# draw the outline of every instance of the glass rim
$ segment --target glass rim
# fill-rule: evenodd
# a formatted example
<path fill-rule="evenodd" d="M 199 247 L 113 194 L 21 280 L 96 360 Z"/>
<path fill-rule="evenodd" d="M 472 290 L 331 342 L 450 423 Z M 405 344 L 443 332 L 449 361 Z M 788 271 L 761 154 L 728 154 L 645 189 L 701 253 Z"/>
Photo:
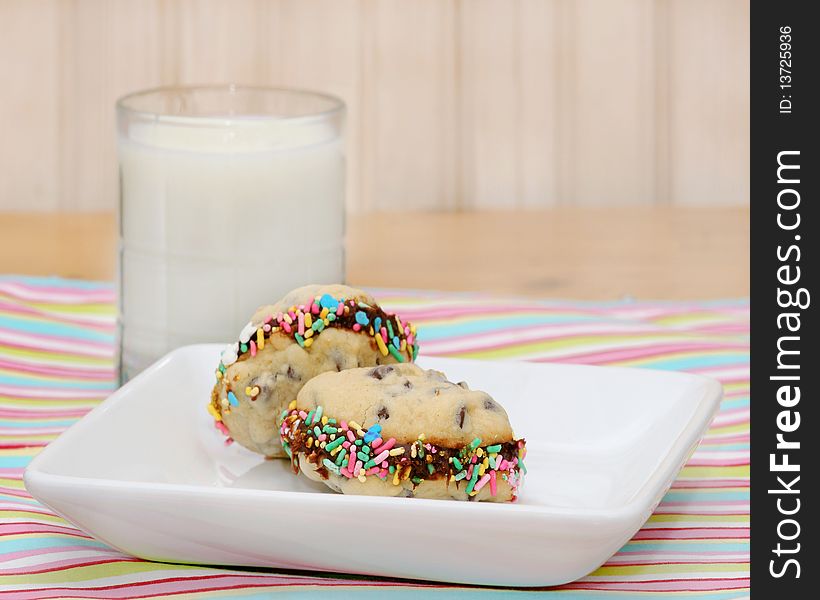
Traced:
<path fill-rule="evenodd" d="M 281 121 L 303 121 L 327 119 L 344 113 L 346 109 L 345 102 L 340 98 L 331 94 L 308 89 L 272 86 L 249 85 L 230 83 L 221 84 L 189 84 L 160 86 L 133 91 L 119 97 L 115 103 L 115 109 L 119 112 L 148 117 L 158 121 L 172 119 L 177 122 L 187 120 L 211 120 L 215 123 L 229 124 L 233 121 L 266 119 Z M 246 114 L 183 115 L 166 112 L 141 109 L 129 105 L 133 100 L 163 93 L 186 92 L 195 92 L 204 91 L 233 93 L 243 91 L 261 93 L 275 93 L 324 100 L 330 104 L 329 108 L 315 112 L 300 115 Z"/>

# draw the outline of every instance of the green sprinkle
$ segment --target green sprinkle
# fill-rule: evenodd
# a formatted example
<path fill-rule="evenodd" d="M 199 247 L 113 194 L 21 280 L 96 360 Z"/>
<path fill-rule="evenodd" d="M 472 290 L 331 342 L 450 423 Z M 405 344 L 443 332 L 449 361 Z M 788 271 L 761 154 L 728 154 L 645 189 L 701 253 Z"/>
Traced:
<path fill-rule="evenodd" d="M 527 469 L 523 461 L 524 460 L 519 459 L 518 464 L 519 468 L 520 468 L 526 476 L 527 473 Z"/>
<path fill-rule="evenodd" d="M 369 455 L 371 451 L 370 447 L 368 445 L 364 445 L 364 443 L 361 448 L 362 451 Z"/>
<path fill-rule="evenodd" d="M 465 490 L 467 494 L 470 494 L 473 490 L 478 478 L 479 469 L 474 465 L 472 476 Z"/>
<path fill-rule="evenodd" d="M 285 441 L 284 443 L 283 441 L 283 448 L 288 456 L 292 458 L 292 454 L 289 443 Z"/>
<path fill-rule="evenodd" d="M 343 436 L 339 436 L 334 440 L 326 444 L 325 449 L 328 452 L 333 450 L 337 447 L 343 444 L 345 439 Z"/>
<path fill-rule="evenodd" d="M 321 435 L 321 431 L 318 425 L 317 425 L 313 427 L 313 432 L 316 438 L 317 438 Z"/>
<path fill-rule="evenodd" d="M 240 351 L 242 352 L 246 352 L 248 349 L 248 345 L 243 343 L 240 346 Z"/>
<path fill-rule="evenodd" d="M 226 368 L 222 362 L 220 362 L 219 367 L 219 371 L 224 375 L 226 371 Z"/>
<path fill-rule="evenodd" d="M 286 409 L 284 409 L 281 414 L 280 417 L 280 421 L 285 419 L 284 418 L 288 415 L 288 410 Z"/>
<path fill-rule="evenodd" d="M 336 319 L 336 314 L 331 312 L 327 316 L 328 321 L 331 322 L 335 321 Z"/>
<path fill-rule="evenodd" d="M 335 464 L 340 465 L 343 463 L 347 453 L 347 451 L 345 448 L 342 448 L 340 452 L 338 454 L 336 458 Z"/>
<path fill-rule="evenodd" d="M 390 474 L 393 474 L 395 471 L 396 470 L 394 465 L 389 465 L 388 470 Z"/>
<path fill-rule="evenodd" d="M 294 336 L 300 347 L 304 348 L 304 339 L 299 333 L 295 333 Z"/>
<path fill-rule="evenodd" d="M 489 462 L 490 466 L 492 469 L 496 469 L 496 459 L 494 456 L 490 456 L 492 457 L 489 457 Z"/>
<path fill-rule="evenodd" d="M 371 459 L 364 463 L 363 467 L 364 469 L 368 469 L 376 465 L 375 460 Z"/>
<path fill-rule="evenodd" d="M 460 471 L 464 468 L 461 462 L 458 458 L 454 457 L 453 458 L 453 463 L 459 472 Z"/>
<path fill-rule="evenodd" d="M 392 325 L 390 320 L 388 318 L 386 322 L 389 338 L 393 338 L 394 337 L 394 333 Z"/>
<path fill-rule="evenodd" d="M 362 452 L 358 452 L 357 455 L 358 458 L 364 462 L 369 461 L 369 457 L 366 453 Z"/>
<path fill-rule="evenodd" d="M 486 451 L 489 453 L 498 453 L 501 449 L 501 444 L 497 444 L 489 446 L 486 447 Z"/>
<path fill-rule="evenodd" d="M 465 478 L 467 474 L 467 472 L 465 471 L 461 471 L 461 472 L 455 475 L 455 480 L 458 481 L 459 481 Z"/>
<path fill-rule="evenodd" d="M 317 320 L 313 322 L 312 329 L 318 333 L 322 331 L 325 327 L 325 325 L 324 320 L 317 317 Z"/>
<path fill-rule="evenodd" d="M 413 351 L 412 360 L 415 361 L 417 357 L 419 349 L 419 348 L 418 344 L 414 344 L 413 347 Z"/>
<path fill-rule="evenodd" d="M 388 350 L 393 357 L 399 362 L 401 363 L 405 362 L 405 358 L 399 352 L 391 342 L 391 344 L 387 346 Z"/>
<path fill-rule="evenodd" d="M 309 427 L 312 423 L 314 412 L 315 411 L 311 410 L 305 420 L 305 424 Z"/>
<path fill-rule="evenodd" d="M 502 474 L 502 479 L 506 481 L 508 480 L 508 476 L 506 474 Z"/>
<path fill-rule="evenodd" d="M 337 475 L 341 474 L 340 473 L 340 468 L 335 464 L 331 461 L 329 459 L 325 458 L 324 460 L 323 458 L 323 465 L 330 471 Z"/>
<path fill-rule="evenodd" d="M 329 418 L 328 420 L 328 424 L 333 425 L 335 425 L 337 421 L 336 420 L 335 418 Z"/>
<path fill-rule="evenodd" d="M 337 433 L 338 429 L 335 427 L 329 425 L 325 425 L 322 430 L 324 433 L 333 434 Z"/>
<path fill-rule="evenodd" d="M 354 444 L 358 446 L 362 446 L 363 445 L 363 441 L 360 439 L 356 439 L 354 443 Z"/>
<path fill-rule="evenodd" d="M 412 482 L 417 485 L 424 481 L 425 480 L 419 477 L 415 476 L 412 478 Z"/>
<path fill-rule="evenodd" d="M 471 450 L 475 450 L 481 443 L 481 439 L 477 437 L 469 444 L 469 446 Z"/>
<path fill-rule="evenodd" d="M 431 475 L 434 473 L 435 469 L 434 465 L 432 463 L 428 463 L 427 466 L 428 470 Z"/>
<path fill-rule="evenodd" d="M 320 421 L 323 413 L 323 408 L 320 404 L 320 406 L 317 406 L 316 411 L 315 419 L 317 422 Z"/>
<path fill-rule="evenodd" d="M 417 441 L 418 446 L 418 450 L 417 453 L 420 458 L 424 458 L 424 447 L 421 441 Z"/>

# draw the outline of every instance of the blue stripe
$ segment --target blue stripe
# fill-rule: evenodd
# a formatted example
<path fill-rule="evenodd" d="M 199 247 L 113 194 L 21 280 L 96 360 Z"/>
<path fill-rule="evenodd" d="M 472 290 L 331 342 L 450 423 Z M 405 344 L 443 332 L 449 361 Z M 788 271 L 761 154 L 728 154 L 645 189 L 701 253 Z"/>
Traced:
<path fill-rule="evenodd" d="M 115 337 L 113 333 L 102 332 L 88 327 L 61 323 L 56 321 L 42 322 L 16 318 L 0 315 L 0 328 L 24 333 L 50 335 L 55 336 L 109 344 L 113 343 Z"/>
<path fill-rule="evenodd" d="M 586 315 L 547 315 L 535 313 L 531 315 L 520 315 L 500 316 L 490 319 L 479 320 L 474 317 L 469 321 L 435 325 L 427 325 L 419 329 L 419 341 L 433 341 L 457 336 L 488 333 L 504 330 L 513 327 L 534 326 L 548 324 L 557 324 L 599 321 L 597 317 Z"/>
<path fill-rule="evenodd" d="M 18 275 L 0 275 L 0 281 L 8 281 L 14 283 L 22 283 L 29 286 L 35 287 L 48 287 L 63 288 L 67 290 L 114 290 L 113 283 L 106 281 L 93 281 L 70 279 L 52 276 L 53 277 L 45 277 Z"/>
<path fill-rule="evenodd" d="M 726 365 L 730 365 L 745 366 L 749 363 L 749 353 L 738 353 L 736 354 L 722 354 L 718 355 L 710 354 L 695 355 L 681 358 L 663 359 L 652 359 L 645 362 L 641 359 L 640 366 L 643 368 L 647 368 L 669 370 L 688 370 L 707 367 L 714 367 Z"/>
<path fill-rule="evenodd" d="M 69 381 L 64 379 L 60 380 L 45 380 L 36 379 L 24 376 L 18 376 L 4 375 L 0 374 L 0 384 L 30 387 L 81 390 L 112 390 L 116 389 L 115 383 L 111 381 Z"/>

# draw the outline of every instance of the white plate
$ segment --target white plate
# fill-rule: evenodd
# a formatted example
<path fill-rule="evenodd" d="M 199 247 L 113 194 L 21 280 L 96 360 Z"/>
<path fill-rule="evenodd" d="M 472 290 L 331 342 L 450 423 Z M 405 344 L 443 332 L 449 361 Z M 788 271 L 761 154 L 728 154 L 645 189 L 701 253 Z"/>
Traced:
<path fill-rule="evenodd" d="M 517 504 L 499 504 L 338 495 L 290 472 L 287 461 L 266 461 L 236 445 L 226 447 L 205 410 L 220 349 L 219 345 L 198 345 L 177 349 L 120 389 L 50 445 L 31 464 L 24 475 L 27 489 L 40 501 L 98 539 L 125 552 L 150 560 L 329 571 L 489 585 L 536 586 L 565 583 L 590 573 L 618 550 L 646 521 L 697 444 L 718 407 L 723 390 L 716 381 L 692 375 L 656 371 L 508 362 L 486 362 L 424 357 L 418 362 L 490 393 L 505 406 L 517 434 L 527 438 L 527 475 Z"/>

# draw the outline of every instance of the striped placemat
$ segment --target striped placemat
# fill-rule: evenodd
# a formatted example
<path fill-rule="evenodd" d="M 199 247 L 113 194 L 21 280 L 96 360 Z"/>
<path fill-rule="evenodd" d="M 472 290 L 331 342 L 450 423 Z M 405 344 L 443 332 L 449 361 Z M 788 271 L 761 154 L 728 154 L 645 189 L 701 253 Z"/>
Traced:
<path fill-rule="evenodd" d="M 670 592 L 707 599 L 745 597 L 749 584 L 749 402 L 748 303 L 744 301 L 651 303 L 637 302 L 592 303 L 497 299 L 477 295 L 377 290 L 385 306 L 420 324 L 423 353 L 476 358 L 565 362 L 691 371 L 715 377 L 725 385 L 725 400 L 710 432 L 645 527 L 597 572 L 569 585 L 524 594 L 595 598 L 634 596 L 653 598 Z M 416 597 L 423 587 L 419 584 L 368 578 L 212 568 L 151 563 L 126 556 L 88 537 L 33 500 L 22 485 L 23 468 L 38 451 L 114 389 L 112 357 L 114 306 L 111 285 L 43 278 L 0 277 L 0 598 L 129 598 L 176 594 L 200 597 L 265 597 L 275 590 L 310 597 L 332 591 L 360 595 Z M 425 584 L 424 591 L 468 598 L 484 595 L 507 595 L 513 592 Z"/>

